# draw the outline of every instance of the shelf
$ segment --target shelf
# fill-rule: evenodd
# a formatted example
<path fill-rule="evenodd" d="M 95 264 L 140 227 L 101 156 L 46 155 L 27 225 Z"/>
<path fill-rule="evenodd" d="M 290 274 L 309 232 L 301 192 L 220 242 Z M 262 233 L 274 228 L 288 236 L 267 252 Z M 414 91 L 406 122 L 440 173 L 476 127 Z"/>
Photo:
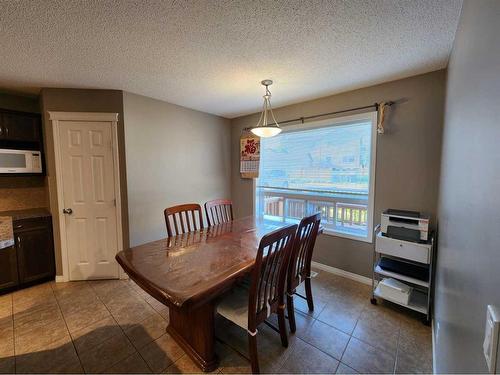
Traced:
<path fill-rule="evenodd" d="M 396 257 L 424 264 L 430 264 L 432 256 L 432 247 L 431 243 L 425 244 L 414 242 L 400 240 L 382 235 L 379 231 L 376 237 L 375 250 L 378 253 Z"/>
<path fill-rule="evenodd" d="M 385 270 L 384 270 L 378 265 L 376 265 L 375 269 L 375 273 L 389 277 L 391 277 L 399 280 L 408 282 L 417 285 L 428 288 L 429 286 L 429 282 L 407 276 L 393 272 Z"/>
<path fill-rule="evenodd" d="M 379 287 L 378 285 L 374 292 L 375 297 L 381 298 L 404 307 L 408 308 L 421 313 L 426 314 L 428 313 L 427 306 L 427 295 L 419 290 L 413 289 L 410 298 L 408 305 L 403 304 L 394 300 L 390 298 L 383 297 L 380 293 Z"/>

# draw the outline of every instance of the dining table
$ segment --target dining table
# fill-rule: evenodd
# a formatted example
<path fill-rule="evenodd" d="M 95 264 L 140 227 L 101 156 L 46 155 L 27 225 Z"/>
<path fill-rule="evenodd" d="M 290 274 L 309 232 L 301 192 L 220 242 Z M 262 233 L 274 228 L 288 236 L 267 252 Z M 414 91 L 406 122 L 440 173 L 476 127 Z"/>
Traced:
<path fill-rule="evenodd" d="M 159 301 L 169 307 L 169 323 L 166 330 L 202 370 L 208 373 L 217 368 L 218 360 L 215 351 L 215 324 L 216 304 L 219 297 L 229 290 L 252 270 L 261 238 L 265 235 L 277 229 L 293 224 L 293 222 L 268 220 L 255 216 L 249 216 L 196 231 L 178 235 L 140 245 L 121 251 L 116 255 L 116 259 L 128 276 L 145 291 Z"/>

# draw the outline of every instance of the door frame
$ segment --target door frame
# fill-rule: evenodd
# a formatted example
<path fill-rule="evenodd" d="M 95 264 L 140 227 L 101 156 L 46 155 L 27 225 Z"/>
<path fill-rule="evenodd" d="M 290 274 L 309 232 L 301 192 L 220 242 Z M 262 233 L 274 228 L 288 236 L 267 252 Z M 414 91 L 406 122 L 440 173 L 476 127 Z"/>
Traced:
<path fill-rule="evenodd" d="M 63 186 L 62 165 L 62 157 L 60 147 L 60 139 L 59 132 L 60 126 L 60 121 L 69 121 L 106 122 L 110 122 L 112 126 L 112 147 L 114 170 L 116 209 L 117 253 L 123 250 L 123 231 L 122 220 L 120 180 L 120 170 L 118 146 L 118 113 L 78 112 L 69 112 L 49 111 L 49 119 L 52 124 L 52 129 L 54 145 L 55 163 L 55 171 L 57 195 L 59 231 L 59 235 L 61 251 L 62 270 L 63 272 L 62 276 L 56 276 L 56 282 L 65 282 L 69 281 L 69 261 L 66 234 L 65 218 L 61 211 L 64 206 Z M 128 278 L 121 267 L 117 264 L 119 271 L 119 279 Z"/>

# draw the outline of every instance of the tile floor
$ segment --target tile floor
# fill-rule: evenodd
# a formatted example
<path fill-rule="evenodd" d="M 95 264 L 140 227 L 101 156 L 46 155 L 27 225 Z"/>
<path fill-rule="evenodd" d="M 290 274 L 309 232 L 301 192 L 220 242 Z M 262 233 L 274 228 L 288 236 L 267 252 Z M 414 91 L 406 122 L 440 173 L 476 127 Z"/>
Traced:
<path fill-rule="evenodd" d="M 168 320 L 168 309 L 148 295 L 130 280 L 66 283 L 47 283 L 0 297 L 0 373 L 191 373 L 199 371 L 183 351 L 165 331 Z M 309 313 L 305 302 L 296 296 L 297 333 L 289 337 L 290 344 L 287 349 L 281 347 L 279 335 L 263 324 L 259 328 L 258 341 L 261 372 L 288 373 L 399 373 L 432 372 L 431 331 L 416 317 L 395 307 L 384 304 L 374 306 L 369 303 L 370 287 L 347 279 L 322 272 L 313 279 L 315 304 L 314 313 Z M 250 371 L 250 365 L 243 356 L 247 356 L 247 333 L 219 316 L 217 320 L 216 332 L 218 339 L 216 349 L 220 359 L 218 373 L 244 373 Z"/>

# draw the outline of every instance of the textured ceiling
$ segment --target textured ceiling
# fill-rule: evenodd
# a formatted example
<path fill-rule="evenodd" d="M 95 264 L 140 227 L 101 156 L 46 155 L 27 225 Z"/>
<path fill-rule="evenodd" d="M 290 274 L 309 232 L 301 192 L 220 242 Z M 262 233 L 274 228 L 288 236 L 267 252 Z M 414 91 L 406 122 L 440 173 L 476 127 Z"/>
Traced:
<path fill-rule="evenodd" d="M 0 87 L 27 92 L 36 92 L 42 87 L 67 87 L 120 89 L 156 98 L 195 109 L 228 117 L 254 112 L 261 107 L 263 90 L 259 83 L 263 78 L 271 78 L 276 82 L 271 88 L 275 107 L 439 69 L 446 66 L 453 42 L 461 7 L 462 0 L 363 1 L 247 0 L 154 1 L 102 0 L 19 1 L 0 1 Z"/>

